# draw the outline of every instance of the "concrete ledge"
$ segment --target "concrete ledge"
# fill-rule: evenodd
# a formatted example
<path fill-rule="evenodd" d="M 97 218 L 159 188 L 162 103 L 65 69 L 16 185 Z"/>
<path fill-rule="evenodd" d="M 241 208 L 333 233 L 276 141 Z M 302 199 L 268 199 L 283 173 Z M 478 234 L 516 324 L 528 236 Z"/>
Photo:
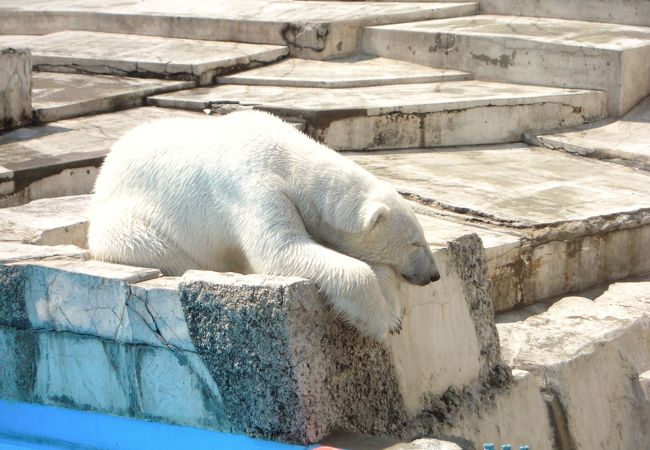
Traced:
<path fill-rule="evenodd" d="M 0 132 L 25 125 L 30 123 L 32 119 L 31 102 L 32 74 L 32 58 L 29 49 L 0 48 Z"/>

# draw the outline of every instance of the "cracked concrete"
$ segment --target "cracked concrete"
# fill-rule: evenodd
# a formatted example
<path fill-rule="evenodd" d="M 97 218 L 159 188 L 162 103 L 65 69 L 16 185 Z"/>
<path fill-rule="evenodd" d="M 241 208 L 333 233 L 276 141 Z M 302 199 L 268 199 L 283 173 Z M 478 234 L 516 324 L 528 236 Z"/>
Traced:
<path fill-rule="evenodd" d="M 32 58 L 29 49 L 4 48 L 0 43 L 0 132 L 19 127 L 30 123 L 32 119 L 31 102 L 32 74 Z"/>
<path fill-rule="evenodd" d="M 523 133 L 531 129 L 545 129 L 593 121 L 605 116 L 605 97 L 601 92 L 525 86 L 477 81 L 449 81 L 443 83 L 409 84 L 338 89 L 282 87 L 278 86 L 226 85 L 202 88 L 150 97 L 149 102 L 158 106 L 202 110 L 216 104 L 236 102 L 287 117 L 299 118 L 306 121 L 308 134 L 336 150 L 361 150 L 395 148 L 410 148 L 517 141 Z M 486 126 L 481 133 L 474 132 L 477 120 Z"/>

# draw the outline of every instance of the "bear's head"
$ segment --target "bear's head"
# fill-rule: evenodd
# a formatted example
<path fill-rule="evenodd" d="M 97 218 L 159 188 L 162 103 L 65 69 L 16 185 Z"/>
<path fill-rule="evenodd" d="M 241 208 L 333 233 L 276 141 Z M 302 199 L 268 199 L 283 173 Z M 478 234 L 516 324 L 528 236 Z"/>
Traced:
<path fill-rule="evenodd" d="M 339 214 L 338 217 L 344 219 L 337 224 L 339 234 L 334 245 L 341 252 L 371 264 L 380 264 L 389 266 L 408 283 L 422 286 L 438 280 L 440 275 L 430 248 L 425 238 L 423 229 L 409 205 L 391 186 L 384 182 L 374 187 L 369 194 L 348 211 L 355 211 L 351 215 Z"/>

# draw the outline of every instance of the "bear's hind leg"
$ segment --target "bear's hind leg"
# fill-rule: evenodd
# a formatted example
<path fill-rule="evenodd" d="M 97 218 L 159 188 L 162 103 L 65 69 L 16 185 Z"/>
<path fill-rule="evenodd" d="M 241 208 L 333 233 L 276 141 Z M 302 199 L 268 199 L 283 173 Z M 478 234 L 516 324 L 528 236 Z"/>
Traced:
<path fill-rule="evenodd" d="M 199 265 L 170 239 L 147 224 L 134 218 L 127 218 L 118 216 L 112 219 L 91 221 L 88 236 L 88 246 L 93 258 L 107 262 L 160 269 L 163 274 L 169 276 L 180 276 L 186 271 L 192 269 L 200 269 Z"/>

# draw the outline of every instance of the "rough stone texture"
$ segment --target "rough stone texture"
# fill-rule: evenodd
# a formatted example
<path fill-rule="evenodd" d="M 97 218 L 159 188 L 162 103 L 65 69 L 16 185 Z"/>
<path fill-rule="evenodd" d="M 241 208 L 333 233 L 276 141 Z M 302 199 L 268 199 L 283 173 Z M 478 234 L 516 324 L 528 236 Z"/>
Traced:
<path fill-rule="evenodd" d="M 190 80 L 205 84 L 213 83 L 217 76 L 243 67 L 253 67 L 280 59 L 288 53 L 288 49 L 283 46 L 169 38 L 83 31 L 65 31 L 41 36 L 37 36 L 23 42 L 31 48 L 34 67 L 39 70 L 54 72 L 83 73 Z"/>
<path fill-rule="evenodd" d="M 593 449 L 628 448 L 650 448 L 650 406 L 643 393 L 638 376 L 650 367 L 650 279 L 646 277 L 639 280 L 629 280 L 573 297 L 567 297 L 553 304 L 547 311 L 537 314 L 533 313 L 527 318 L 508 315 L 497 325 L 506 362 L 512 366 L 533 372 L 550 405 L 555 428 L 561 431 L 559 448 Z"/>
<path fill-rule="evenodd" d="M 40 122 L 48 122 L 67 119 L 79 116 L 110 112 L 144 105 L 147 96 L 189 88 L 196 84 L 190 81 L 175 81 L 121 77 L 43 72 L 35 72 L 33 78 L 33 96 L 32 101 L 36 119 Z"/>
<path fill-rule="evenodd" d="M 321 59 L 352 54 L 358 50 L 360 29 L 364 26 L 418 20 L 442 18 L 477 13 L 478 2 L 381 4 L 344 2 L 314 2 L 274 0 L 221 0 L 217 2 L 206 2 L 202 0 L 188 0 L 183 3 L 183 12 L 179 13 L 177 4 L 163 0 L 129 0 L 110 5 L 97 0 L 86 1 L 70 0 L 54 3 L 43 0 L 30 0 L 17 4 L 10 0 L 1 0 L 0 11 L 4 19 L 0 25 L 0 34 L 41 34 L 65 30 L 86 30 L 119 33 L 130 33 L 137 28 L 138 34 L 195 39 L 247 42 L 288 46 L 292 56 L 314 59 Z"/>
<path fill-rule="evenodd" d="M 403 152 L 352 153 L 350 157 L 369 171 L 395 185 L 398 190 L 414 201 L 433 207 L 432 211 L 446 211 L 457 219 L 461 217 L 495 231 L 509 231 L 515 235 L 502 235 L 489 255 L 488 268 L 495 308 L 501 311 L 615 280 L 650 271 L 650 231 L 649 176 L 644 172 L 548 150 L 519 145 L 453 149 L 442 151 L 426 150 Z"/>
<path fill-rule="evenodd" d="M 41 126 L 26 127 L 0 135 L 0 159 L 3 167 L 0 167 L 0 207 L 19 205 L 36 199 L 72 195 L 88 194 L 92 189 L 97 173 L 97 169 L 113 143 L 125 132 L 142 122 L 170 116 L 183 116 L 192 117 L 198 114 L 183 111 L 146 107 L 112 113 L 60 121 Z"/>
<path fill-rule="evenodd" d="M 640 168 L 646 170 L 650 170 L 650 97 L 647 97 L 634 108 L 619 120 L 609 120 L 588 125 L 578 129 L 528 137 L 531 142 L 549 148 L 563 150 L 571 153 Z"/>
<path fill-rule="evenodd" d="M 86 234 L 88 226 L 87 211 L 90 200 L 90 195 L 83 195 L 37 200 L 21 206 L 0 209 L 0 241 L 16 241 L 28 244 L 47 245 L 73 245 L 84 248 L 86 247 Z"/>
<path fill-rule="evenodd" d="M 29 49 L 3 48 L 0 44 L 0 132 L 30 123 L 32 118 L 31 103 L 32 73 L 32 58 Z"/>
<path fill-rule="evenodd" d="M 236 103 L 253 106 L 282 116 L 297 117 L 306 121 L 308 134 L 336 150 L 362 150 L 396 148 L 409 148 L 518 141 L 523 133 L 533 129 L 547 129 L 586 123 L 606 116 L 605 98 L 602 92 L 569 90 L 476 81 L 459 81 L 431 84 L 411 84 L 338 89 L 229 85 L 203 88 L 151 97 L 148 101 L 158 106 L 200 110 L 224 103 Z M 481 133 L 476 132 L 477 120 L 482 124 Z"/>
<path fill-rule="evenodd" d="M 460 71 L 445 69 L 436 69 L 400 61 L 366 55 L 356 55 L 354 56 L 324 61 L 291 58 L 278 63 L 218 78 L 219 84 L 269 85 L 280 86 L 337 88 L 403 84 L 410 83 L 428 83 L 450 81 L 466 80 L 471 78 L 471 74 Z"/>
<path fill-rule="evenodd" d="M 18 242 L 10 242 L 0 242 L 0 264 L 10 263 L 28 260 L 39 260 L 52 258 L 69 257 L 81 259 L 88 259 L 88 251 L 72 245 L 59 245 L 55 246 L 33 245 L 22 244 Z"/>
<path fill-rule="evenodd" d="M 477 16 L 366 28 L 364 33 L 363 50 L 369 53 L 431 66 L 469 71 L 479 79 L 575 88 L 606 90 L 609 115 L 622 115 L 650 92 L 650 28 L 543 18 L 483 15 Z"/>
<path fill-rule="evenodd" d="M 507 14 L 540 17 L 551 17 L 563 19 L 572 19 L 597 22 L 601 22 L 645 26 L 650 26 L 650 4 L 644 0 L 480 0 L 481 12 L 491 14 Z"/>

